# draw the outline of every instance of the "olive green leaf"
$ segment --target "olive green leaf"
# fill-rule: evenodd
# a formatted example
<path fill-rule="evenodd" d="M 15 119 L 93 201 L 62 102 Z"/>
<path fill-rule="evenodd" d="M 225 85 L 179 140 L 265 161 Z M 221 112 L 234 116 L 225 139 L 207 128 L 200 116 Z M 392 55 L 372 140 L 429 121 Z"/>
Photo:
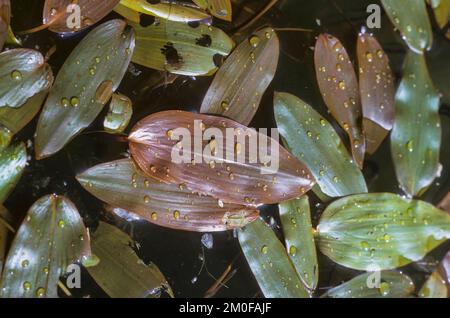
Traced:
<path fill-rule="evenodd" d="M 120 134 L 125 130 L 129 123 L 133 112 L 131 100 L 128 97 L 118 93 L 114 93 L 112 97 L 108 113 L 105 118 L 104 123 L 104 127 L 107 132 L 114 134 Z"/>
<path fill-rule="evenodd" d="M 298 274 L 303 282 L 309 290 L 313 290 L 317 287 L 318 279 L 318 266 L 316 250 L 312 227 L 309 200 L 306 195 L 300 198 L 284 202 L 279 204 L 279 210 L 282 228 L 285 239 L 287 252 Z"/>
<path fill-rule="evenodd" d="M 0 0 L 0 51 L 1 51 L 6 40 L 8 35 L 8 30 L 10 22 L 11 14 L 11 9 L 10 0 Z"/>
<path fill-rule="evenodd" d="M 29 210 L 14 239 L 8 254 L 0 285 L 0 296 L 5 298 L 16 297 L 26 298 L 43 297 L 57 297 L 57 284 L 60 276 L 65 273 L 68 266 L 90 255 L 90 248 L 89 235 L 77 210 L 71 201 L 64 197 L 53 195 L 47 195 L 34 203 Z"/>
<path fill-rule="evenodd" d="M 141 19 L 141 13 L 138 12 L 126 6 L 119 2 L 114 9 L 114 11 L 122 16 L 131 22 L 140 23 Z"/>
<path fill-rule="evenodd" d="M 78 175 L 77 179 L 86 190 L 101 200 L 111 205 L 127 210 L 141 218 L 158 225 L 170 228 L 183 230 L 203 232 L 222 231 L 244 226 L 259 216 L 258 210 L 234 204 L 227 204 L 211 197 L 197 195 L 186 189 L 185 185 L 167 184 L 147 177 L 139 170 L 135 166 L 132 160 L 126 159 L 98 165 Z"/>
<path fill-rule="evenodd" d="M 238 237 L 242 250 L 263 294 L 267 298 L 310 298 L 309 293 L 298 275 L 287 254 L 285 248 L 273 231 L 263 220 L 259 218 L 251 224 L 243 228 L 238 230 Z"/>
<path fill-rule="evenodd" d="M 441 29 L 445 27 L 449 21 L 450 19 L 450 2 L 445 0 L 427 0 L 427 1 L 433 9 L 436 20 L 438 24 Z"/>
<path fill-rule="evenodd" d="M 2 204 L 7 198 L 18 182 L 25 168 L 27 161 L 27 157 L 25 145 L 21 143 L 17 145 L 13 145 L 7 148 L 0 152 L 0 204 Z"/>
<path fill-rule="evenodd" d="M 170 0 L 171 1 L 157 1 L 154 5 L 151 1 L 143 0 L 121 0 L 121 5 L 125 6 L 135 11 L 172 21 L 180 22 L 201 21 L 209 21 L 211 17 L 205 12 L 192 4 Z"/>
<path fill-rule="evenodd" d="M 406 6 L 404 2 L 395 0 L 381 0 L 383 6 L 389 18 L 393 24 L 401 33 L 403 38 L 406 42 L 411 50 L 415 51 L 416 53 L 420 53 L 431 48 L 433 35 L 431 26 L 424 0 L 409 0 Z"/>
<path fill-rule="evenodd" d="M 353 162 L 344 145 L 331 125 L 310 106 L 298 98 L 290 94 L 284 93 L 275 93 L 274 104 L 275 117 L 280 133 L 283 137 L 292 153 L 303 163 L 304 163 L 314 176 L 322 192 L 331 197 L 337 197 L 357 193 L 367 192 L 367 187 L 363 176 L 361 172 Z"/>
<path fill-rule="evenodd" d="M 411 279 L 406 275 L 396 271 L 383 271 L 381 272 L 370 272 L 359 275 L 349 281 L 329 290 L 323 295 L 320 297 L 339 298 L 403 298 L 410 297 L 414 293 L 415 287 Z"/>
<path fill-rule="evenodd" d="M 225 20 L 231 22 L 232 20 L 232 9 L 231 0 L 193 0 L 193 2 L 199 6 L 201 8 L 207 10 L 214 16 L 220 19 Z"/>
<path fill-rule="evenodd" d="M 419 297 L 426 298 L 448 298 L 448 292 L 446 283 L 444 279 L 438 271 L 432 273 L 421 288 L 419 292 Z"/>
<path fill-rule="evenodd" d="M 138 64 L 151 68 L 163 71 L 165 70 L 176 74 L 193 76 L 213 74 L 217 69 L 215 62 L 216 57 L 228 56 L 234 45 L 232 40 L 220 29 L 204 24 L 196 24 L 196 25 L 170 21 L 162 20 L 145 27 L 135 23 L 130 23 L 134 28 L 136 32 L 136 47 L 132 61 Z"/>
<path fill-rule="evenodd" d="M 46 63 L 42 54 L 34 50 L 28 49 L 14 49 L 0 53 L 0 107 L 7 106 L 17 108 L 24 104 L 29 98 L 42 91 L 49 89 L 54 80 L 50 66 Z"/>
<path fill-rule="evenodd" d="M 0 126 L 0 152 L 4 150 L 7 146 L 8 147 L 13 137 L 13 133 L 7 128 L 1 125 Z"/>
<path fill-rule="evenodd" d="M 411 51 L 406 55 L 406 63 L 402 80 L 396 94 L 395 104 L 396 108 L 396 113 L 394 125 L 391 135 L 391 151 L 398 181 L 402 189 L 409 195 L 418 195 L 424 189 L 429 186 L 438 175 L 439 167 L 439 157 L 441 141 L 441 132 L 440 119 L 438 114 L 440 99 L 439 94 L 435 88 L 429 76 L 425 60 L 423 55 L 416 54 Z"/>
<path fill-rule="evenodd" d="M 269 28 L 264 28 L 251 35 L 248 40 L 242 42 L 226 60 L 217 73 L 203 100 L 200 112 L 203 113 L 218 114 L 232 119 L 244 125 L 248 125 L 250 123 L 258 109 L 261 100 L 265 91 L 274 77 L 277 68 L 279 55 L 279 41 L 277 36 L 273 29 Z"/>
<path fill-rule="evenodd" d="M 400 267 L 421 259 L 430 251 L 450 237 L 450 215 L 423 201 L 405 199 L 397 195 L 388 193 L 374 193 L 349 196 L 334 202 L 327 207 L 320 220 L 317 230 L 317 238 L 321 252 L 340 265 L 360 270 L 375 271 Z"/>
<path fill-rule="evenodd" d="M 75 136 L 92 123 L 118 86 L 128 67 L 134 48 L 134 31 L 121 20 L 111 20 L 102 24 L 90 32 L 77 46 L 70 55 L 60 70 L 56 78 L 55 83 L 51 90 L 39 119 L 36 135 L 36 157 L 40 159 L 51 155 L 59 151 Z"/>

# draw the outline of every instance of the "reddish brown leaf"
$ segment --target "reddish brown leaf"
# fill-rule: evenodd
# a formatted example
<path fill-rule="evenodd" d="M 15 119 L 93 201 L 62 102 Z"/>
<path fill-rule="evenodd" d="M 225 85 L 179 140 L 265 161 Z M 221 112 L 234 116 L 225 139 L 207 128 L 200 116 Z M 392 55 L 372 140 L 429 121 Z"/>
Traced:
<path fill-rule="evenodd" d="M 361 33 L 358 38 L 357 47 L 357 51 L 359 67 L 359 83 L 363 115 L 363 125 L 366 137 L 366 142 L 367 152 L 371 154 L 374 153 L 393 126 L 394 121 L 395 107 L 394 103 L 395 97 L 395 85 L 392 72 L 389 63 L 389 59 L 378 42 L 372 35 L 365 33 Z"/>
<path fill-rule="evenodd" d="M 234 121 L 225 118 L 181 111 L 165 111 L 148 116 L 139 122 L 133 129 L 129 137 L 130 150 L 134 159 L 142 170 L 148 175 L 162 181 L 180 184 L 184 184 L 193 191 L 213 196 L 225 202 L 250 205 L 270 204 L 300 196 L 310 189 L 314 183 L 313 178 L 307 168 L 276 141 L 264 135 Z M 273 154 L 274 160 L 266 162 L 266 168 L 262 163 L 262 157 L 258 153 L 263 151 L 262 145 L 266 145 L 268 158 Z M 183 163 L 175 163 L 172 159 L 172 151 L 176 154 L 185 155 Z M 178 131 L 183 129 L 191 136 L 180 138 Z M 279 169 L 276 169 L 276 151 L 279 152 Z M 232 128 L 228 133 L 230 138 L 219 138 L 227 135 L 226 128 Z M 258 145 L 247 141 L 258 139 Z M 232 137 L 229 132 L 237 134 L 238 138 Z M 201 142 L 203 132 L 205 140 Z M 198 139 L 197 146 L 194 139 Z"/>
<path fill-rule="evenodd" d="M 441 209 L 447 211 L 449 214 L 450 212 L 450 191 L 438 204 L 437 206 Z"/>
<path fill-rule="evenodd" d="M 314 56 L 316 73 L 318 84 L 324 100 L 331 113 L 345 131 L 349 135 L 353 157 L 360 168 L 363 166 L 365 147 L 365 140 L 362 128 L 361 117 L 362 113 L 358 87 L 358 81 L 353 66 L 345 49 L 338 39 L 328 34 L 321 34 L 316 43 Z"/>

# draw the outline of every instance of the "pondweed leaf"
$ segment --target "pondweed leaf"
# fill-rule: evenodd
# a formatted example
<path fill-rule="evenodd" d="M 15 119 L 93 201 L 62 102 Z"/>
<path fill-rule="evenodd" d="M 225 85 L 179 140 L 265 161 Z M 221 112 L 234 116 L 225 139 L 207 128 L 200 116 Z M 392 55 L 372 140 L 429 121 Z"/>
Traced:
<path fill-rule="evenodd" d="M 418 295 L 422 298 L 448 298 L 448 292 L 447 285 L 445 280 L 437 270 L 431 274 L 425 282 L 421 288 Z"/>
<path fill-rule="evenodd" d="M 60 276 L 66 272 L 68 266 L 90 255 L 90 248 L 89 235 L 77 210 L 71 201 L 66 198 L 55 195 L 47 195 L 34 203 L 29 210 L 15 237 L 8 254 L 0 285 L 0 297 L 11 298 L 17 297 L 24 298 L 57 297 L 57 283 Z"/>
<path fill-rule="evenodd" d="M 46 0 L 45 3 L 43 13 L 43 23 L 49 25 L 49 30 L 59 33 L 70 33 L 77 32 L 90 26 L 98 22 L 111 12 L 120 1 L 121 0 L 79 0 L 75 1 L 69 0 Z M 77 16 L 78 12 L 81 16 Z"/>
<path fill-rule="evenodd" d="M 397 195 L 388 193 L 374 193 L 349 196 L 334 202 L 327 207 L 320 220 L 317 230 L 317 238 L 321 251 L 335 262 L 344 266 L 360 270 L 375 271 L 400 267 L 419 260 L 429 252 L 450 237 L 450 215 L 423 201 L 405 199 Z"/>
<path fill-rule="evenodd" d="M 135 23 L 140 23 L 141 19 L 141 13 L 134 10 L 124 5 L 120 2 L 119 2 L 114 9 L 114 11 L 122 16 L 128 20 Z"/>
<path fill-rule="evenodd" d="M 376 39 L 371 34 L 365 33 L 360 33 L 358 37 L 357 46 L 357 52 L 359 68 L 359 86 L 362 105 L 363 119 L 363 124 L 366 140 L 366 150 L 369 154 L 373 154 L 378 148 L 394 125 L 395 107 L 394 101 L 395 97 L 395 81 L 389 63 L 388 57 Z"/>
<path fill-rule="evenodd" d="M 48 90 L 53 82 L 53 76 L 50 66 L 46 63 L 42 54 L 37 51 L 30 49 L 13 49 L 0 53 L 0 108 L 5 106 L 16 108 L 22 106 L 29 98 L 42 91 Z"/>
<path fill-rule="evenodd" d="M 238 46 L 226 60 L 217 73 L 203 100 L 200 112 L 203 113 L 218 114 L 232 119 L 242 124 L 247 125 L 250 123 L 258 109 L 263 95 L 273 79 L 277 68 L 279 55 L 279 41 L 277 36 L 273 29 L 269 28 L 265 28 L 256 32 Z"/>
<path fill-rule="evenodd" d="M 450 2 L 445 0 L 427 0 L 427 1 L 433 9 L 436 20 L 436 21 L 441 29 L 445 27 L 449 21 L 450 19 Z"/>
<path fill-rule="evenodd" d="M 84 129 L 91 124 L 103 108 L 119 85 L 127 69 L 134 49 L 134 32 L 123 20 L 110 20 L 93 29 L 77 46 L 72 52 L 60 70 L 56 78 L 55 83 L 51 90 L 39 119 L 35 142 L 36 157 L 40 159 L 50 156 L 60 150 L 73 138 Z"/>
<path fill-rule="evenodd" d="M 279 204 L 279 210 L 282 228 L 285 240 L 287 252 L 299 276 L 307 288 L 312 291 L 316 289 L 318 282 L 318 263 L 311 219 L 309 200 L 306 195 L 300 198 L 287 201 Z"/>
<path fill-rule="evenodd" d="M 413 296 L 415 289 L 413 281 L 406 275 L 400 272 L 394 271 L 383 271 L 379 272 L 370 272 L 359 275 L 349 281 L 331 289 L 320 297 L 337 298 L 405 298 Z"/>
<path fill-rule="evenodd" d="M 403 38 L 406 42 L 411 50 L 415 51 L 416 53 L 420 53 L 431 48 L 433 36 L 430 22 L 424 0 L 410 0 L 406 6 L 404 2 L 393 0 L 381 0 L 384 8 L 389 18 L 397 30 L 398 29 L 401 33 Z"/>
<path fill-rule="evenodd" d="M 355 71 L 346 50 L 338 39 L 328 34 L 320 34 L 317 40 L 314 51 L 314 60 L 317 80 L 321 94 L 328 108 L 333 116 L 348 135 L 350 139 L 351 149 L 353 157 L 360 168 L 363 166 L 365 149 L 365 139 L 362 127 L 362 111 L 358 86 L 358 82 Z"/>
<path fill-rule="evenodd" d="M 104 127 L 106 131 L 113 134 L 117 134 L 121 133 L 125 130 L 129 123 L 133 113 L 132 104 L 131 100 L 126 96 L 118 93 L 114 93 L 112 97 L 108 112 L 105 118 L 104 123 Z"/>
<path fill-rule="evenodd" d="M 275 93 L 274 108 L 275 116 L 278 128 L 288 147 L 297 158 L 307 166 L 315 178 L 322 192 L 331 197 L 338 197 L 351 194 L 367 192 L 367 187 L 363 176 L 361 172 L 353 162 L 347 150 L 332 126 L 310 106 L 298 98 L 290 94 L 284 93 Z"/>
<path fill-rule="evenodd" d="M 21 143 L 19 144 L 10 146 L 0 152 L 0 204 L 2 204 L 7 198 L 18 182 L 23 173 L 26 166 L 27 160 L 27 156 L 25 144 Z"/>
<path fill-rule="evenodd" d="M 104 222 L 99 222 L 99 226 L 91 238 L 92 253 L 100 259 L 98 265 L 86 268 L 89 273 L 100 287 L 112 298 L 145 298 L 149 297 L 154 298 L 158 297 L 162 291 L 165 291 L 173 297 L 173 293 L 167 281 L 156 265 L 152 263 L 147 265 L 139 259 L 132 247 L 132 241 L 130 237 L 117 228 Z"/>
<path fill-rule="evenodd" d="M 0 151 L 2 151 L 7 147 L 8 147 L 12 140 L 14 134 L 7 128 L 4 126 L 0 125 Z"/>
<path fill-rule="evenodd" d="M 429 186 L 438 175 L 439 169 L 439 157 L 442 133 L 438 111 L 440 102 L 439 94 L 429 76 L 424 56 L 410 51 L 406 57 L 404 73 L 395 98 L 395 121 L 391 136 L 391 151 L 397 177 L 401 188 L 410 196 L 419 195 L 422 190 Z"/>
<path fill-rule="evenodd" d="M 6 208 L 2 205 L 0 205 L 0 273 L 1 275 L 2 271 L 6 257 L 10 231 L 10 226 L 5 219 L 9 213 Z"/>
<path fill-rule="evenodd" d="M 201 8 L 207 10 L 214 16 L 220 19 L 225 20 L 231 22 L 232 20 L 232 7 L 231 0 L 193 0 L 193 2 L 199 6 Z"/>
<path fill-rule="evenodd" d="M 11 13 L 11 9 L 10 0 L 0 0 L 0 51 L 1 51 L 6 40 L 8 35 L 8 30 L 10 22 Z"/>
<path fill-rule="evenodd" d="M 285 248 L 273 231 L 262 219 L 258 218 L 256 221 L 242 229 L 238 230 L 238 237 L 241 248 L 265 298 L 310 298 L 309 293 L 298 275 L 287 254 Z"/>
<path fill-rule="evenodd" d="M 145 176 L 141 171 L 136 168 L 132 160 L 125 159 L 102 164 L 94 167 L 77 176 L 77 179 L 87 191 L 108 204 L 127 210 L 141 218 L 158 225 L 175 229 L 202 232 L 224 231 L 243 226 L 255 220 L 259 214 L 257 210 L 238 205 L 222 203 L 216 199 L 206 196 L 202 196 L 188 191 L 184 185 L 166 184 Z"/>
<path fill-rule="evenodd" d="M 133 62 L 150 68 L 182 75 L 196 76 L 203 75 L 211 75 L 218 69 L 215 60 L 229 54 L 233 48 L 234 43 L 230 37 L 220 29 L 204 24 L 190 24 L 161 20 L 145 27 L 135 23 L 130 23 L 134 28 L 136 32 L 136 48 L 133 58 Z"/>
<path fill-rule="evenodd" d="M 225 202 L 257 206 L 261 204 L 276 203 L 303 195 L 313 186 L 314 180 L 307 168 L 277 142 L 263 133 L 247 127 L 227 118 L 198 114 L 182 111 L 164 111 L 149 116 L 136 123 L 129 136 L 129 147 L 133 158 L 141 169 L 148 175 L 164 182 L 183 184 L 190 190 L 215 197 Z"/>

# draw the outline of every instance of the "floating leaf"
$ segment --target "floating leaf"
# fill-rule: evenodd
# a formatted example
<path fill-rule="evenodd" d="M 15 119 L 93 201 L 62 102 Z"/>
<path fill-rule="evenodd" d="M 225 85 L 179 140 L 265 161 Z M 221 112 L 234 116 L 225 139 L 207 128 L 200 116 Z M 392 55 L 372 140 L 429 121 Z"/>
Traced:
<path fill-rule="evenodd" d="M 272 229 L 261 219 L 257 219 L 255 222 L 238 231 L 238 237 L 242 250 L 263 294 L 267 298 L 310 298 L 309 294 L 298 275 L 287 254 L 284 246 L 278 239 Z"/>
<path fill-rule="evenodd" d="M 429 186 L 438 175 L 439 167 L 439 156 L 441 141 L 441 130 L 439 114 L 439 95 L 429 76 L 424 56 L 416 54 L 410 51 L 407 55 L 403 78 L 397 91 L 395 103 L 396 109 L 395 123 L 391 135 L 391 150 L 398 181 L 402 189 L 409 195 L 417 195 L 424 189 Z"/>
<path fill-rule="evenodd" d="M 314 51 L 314 58 L 317 81 L 325 103 L 333 116 L 349 136 L 350 140 L 353 157 L 360 168 L 362 168 L 364 159 L 365 147 L 365 138 L 362 129 L 362 112 L 359 93 L 357 77 L 349 57 L 344 47 L 338 39 L 328 34 L 322 34 L 318 37 Z"/>
<path fill-rule="evenodd" d="M 405 199 L 399 196 L 388 193 L 374 193 L 349 196 L 334 202 L 327 207 L 320 220 L 317 230 L 320 250 L 338 264 L 355 269 L 373 271 L 396 268 L 421 259 L 430 251 L 450 237 L 450 215 L 423 201 Z"/>
<path fill-rule="evenodd" d="M 122 16 L 128 20 L 135 23 L 140 23 L 141 19 L 141 13 L 129 8 L 130 7 L 125 6 L 119 2 L 114 9 L 114 11 Z"/>
<path fill-rule="evenodd" d="M 215 59 L 228 55 L 232 49 L 234 44 L 232 40 L 220 29 L 204 24 L 189 24 L 162 20 L 145 27 L 140 26 L 139 24 L 131 23 L 136 31 L 136 48 L 133 58 L 133 62 L 150 68 L 182 75 L 196 76 L 201 75 L 212 75 L 217 69 Z"/>
<path fill-rule="evenodd" d="M 16 37 L 10 25 L 7 32 L 7 34 L 6 43 L 21 46 L 22 44 L 21 40 Z"/>
<path fill-rule="evenodd" d="M 92 123 L 118 86 L 127 69 L 134 47 L 134 32 L 122 20 L 111 20 L 102 24 L 90 32 L 78 45 L 70 55 L 60 70 L 43 109 L 38 123 L 36 141 L 36 158 L 41 159 L 47 157 L 59 151 L 75 136 Z"/>
<path fill-rule="evenodd" d="M 49 25 L 49 30 L 59 33 L 70 33 L 77 32 L 98 22 L 111 12 L 120 0 L 79 0 L 75 1 L 69 0 L 46 0 L 45 3 L 43 13 L 43 23 Z M 81 16 L 77 17 L 78 12 Z"/>
<path fill-rule="evenodd" d="M 0 151 L 2 151 L 7 147 L 8 147 L 13 137 L 13 133 L 7 128 L 1 125 L 0 126 Z"/>
<path fill-rule="evenodd" d="M 11 9 L 10 0 L 0 0 L 0 51 L 1 51 L 5 42 L 7 38 L 8 30 L 10 22 L 11 13 Z"/>
<path fill-rule="evenodd" d="M 116 206 L 129 211 L 148 221 L 164 227 L 183 230 L 203 232 L 222 231 L 228 230 L 246 225 L 258 217 L 258 211 L 238 205 L 221 203 L 210 197 L 197 195 L 188 190 L 182 185 L 166 184 L 147 177 L 135 167 L 131 160 L 126 159 L 98 165 L 77 176 L 77 180 L 82 184 L 84 188 L 95 196 L 111 205 Z"/>
<path fill-rule="evenodd" d="M 381 272 L 365 273 L 358 276 L 345 283 L 342 284 L 327 291 L 322 297 L 337 298 L 404 298 L 411 297 L 415 290 L 414 284 L 410 278 L 400 272 L 392 271 L 383 271 Z M 377 282 L 378 279 L 381 280 Z"/>
<path fill-rule="evenodd" d="M 428 0 L 426 1 L 430 4 L 433 9 L 436 20 L 438 24 L 441 29 L 445 27 L 449 21 L 450 19 L 450 2 L 449 2 L 445 0 Z"/>
<path fill-rule="evenodd" d="M 0 204 L 2 204 L 7 198 L 18 182 L 25 168 L 27 161 L 27 157 L 25 145 L 21 142 L 20 144 L 13 146 L 7 148 L 0 152 Z"/>
<path fill-rule="evenodd" d="M 160 291 L 166 291 L 173 297 L 172 291 L 167 281 L 156 265 L 152 263 L 147 265 L 139 259 L 135 252 L 130 245 L 132 242 L 130 237 L 115 227 L 101 221 L 98 228 L 92 236 L 91 241 L 92 251 L 100 260 L 99 264 L 95 266 L 86 268 L 89 273 L 100 287 L 112 298 L 130 298 L 159 297 Z"/>
<path fill-rule="evenodd" d="M 10 225 L 6 222 L 5 217 L 5 215 L 9 213 L 3 205 L 0 205 L 0 273 L 1 275 L 6 255 L 8 243 L 8 238 L 10 230 Z"/>
<path fill-rule="evenodd" d="M 111 103 L 110 104 L 108 113 L 104 121 L 104 127 L 107 132 L 115 134 L 121 133 L 125 130 L 129 123 L 133 112 L 131 100 L 126 96 L 117 93 L 112 95 Z"/>
<path fill-rule="evenodd" d="M 180 184 L 185 183 L 190 190 L 204 194 L 211 195 L 226 202 L 250 205 L 270 204 L 297 197 L 305 193 L 313 186 L 314 182 L 307 168 L 273 139 L 260 132 L 225 118 L 180 111 L 165 111 L 148 116 L 136 124 L 129 136 L 129 147 L 134 160 L 147 175 L 162 181 Z"/>
<path fill-rule="evenodd" d="M 450 213 L 450 192 L 448 192 L 442 200 L 438 203 L 437 207 Z"/>
<path fill-rule="evenodd" d="M 409 48 L 417 53 L 421 53 L 422 51 L 430 49 L 432 45 L 432 30 L 424 0 L 410 0 L 406 6 L 403 2 L 395 0 L 381 0 L 383 6 L 389 18 L 393 24 L 401 33 L 403 38 L 409 46 Z"/>
<path fill-rule="evenodd" d="M 165 19 L 171 21 L 182 22 L 184 23 L 194 21 L 203 21 L 208 22 L 211 18 L 208 14 L 194 5 L 189 3 L 174 1 L 158 1 L 136 0 L 121 0 L 121 5 L 125 6 L 135 11 Z"/>
<path fill-rule="evenodd" d="M 205 113 L 218 114 L 232 119 L 245 125 L 250 123 L 258 109 L 261 100 L 264 93 L 274 77 L 277 68 L 279 53 L 279 41 L 277 36 L 273 29 L 269 28 L 264 28 L 250 36 L 248 40 L 242 42 L 226 60 L 217 73 L 203 101 L 200 112 Z"/>
<path fill-rule="evenodd" d="M 201 8 L 207 10 L 214 16 L 220 19 L 225 20 L 231 22 L 232 20 L 232 8 L 231 1 L 229 0 L 193 0 L 193 2 L 199 6 Z"/>
<path fill-rule="evenodd" d="M 53 75 L 50 67 L 45 61 L 43 56 L 37 51 L 29 49 L 13 49 L 0 53 L 0 108 L 7 106 L 16 108 L 22 106 L 29 98 L 42 91 L 49 89 L 53 81 Z"/>
<path fill-rule="evenodd" d="M 369 154 L 373 154 L 378 148 L 393 126 L 395 113 L 395 107 L 394 103 L 395 95 L 395 81 L 389 63 L 389 59 L 376 39 L 370 34 L 364 33 L 360 33 L 358 38 L 357 47 L 357 51 L 359 67 L 359 84 L 363 114 L 363 124 L 366 140 L 366 150 Z"/>
<path fill-rule="evenodd" d="M 446 298 L 448 297 L 448 293 L 447 286 L 445 281 L 442 277 L 439 272 L 436 271 L 431 274 L 422 287 L 419 292 L 419 297 L 426 298 Z"/>
<path fill-rule="evenodd" d="M 274 108 L 277 125 L 281 134 L 294 155 L 302 161 L 308 167 L 315 178 L 322 192 L 329 196 L 335 197 L 358 193 L 367 192 L 367 187 L 363 176 L 361 172 L 353 162 L 341 140 L 331 125 L 310 106 L 295 96 L 285 93 L 276 93 L 274 101 L 275 106 Z"/>
<path fill-rule="evenodd" d="M 309 201 L 306 195 L 300 198 L 284 202 L 279 204 L 279 210 L 282 227 L 285 239 L 287 252 L 298 274 L 305 285 L 309 290 L 313 290 L 317 287 L 318 279 L 318 264 L 311 220 Z"/>
<path fill-rule="evenodd" d="M 0 285 L 0 296 L 5 298 L 18 297 L 23 298 L 46 297 L 57 297 L 57 285 L 59 278 L 66 270 L 68 266 L 90 255 L 89 235 L 77 210 L 71 201 L 64 197 L 53 195 L 47 195 L 34 203 L 18 231 L 13 242 L 8 255 Z"/>

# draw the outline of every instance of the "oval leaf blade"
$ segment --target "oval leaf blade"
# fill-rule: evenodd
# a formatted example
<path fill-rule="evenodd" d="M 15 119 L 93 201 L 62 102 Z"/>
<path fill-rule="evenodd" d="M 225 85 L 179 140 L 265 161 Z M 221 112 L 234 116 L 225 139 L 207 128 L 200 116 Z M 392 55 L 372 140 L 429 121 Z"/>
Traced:
<path fill-rule="evenodd" d="M 132 107 L 132 103 L 130 99 L 126 96 L 121 94 L 115 93 L 112 97 L 108 113 L 105 118 L 104 123 L 104 127 L 107 132 L 114 134 L 120 134 L 125 130 L 129 123 L 131 119 L 133 111 Z"/>
<path fill-rule="evenodd" d="M 20 179 L 26 166 L 27 160 L 27 156 L 25 144 L 21 143 L 17 145 L 9 147 L 0 152 L 0 205 L 5 201 Z"/>

